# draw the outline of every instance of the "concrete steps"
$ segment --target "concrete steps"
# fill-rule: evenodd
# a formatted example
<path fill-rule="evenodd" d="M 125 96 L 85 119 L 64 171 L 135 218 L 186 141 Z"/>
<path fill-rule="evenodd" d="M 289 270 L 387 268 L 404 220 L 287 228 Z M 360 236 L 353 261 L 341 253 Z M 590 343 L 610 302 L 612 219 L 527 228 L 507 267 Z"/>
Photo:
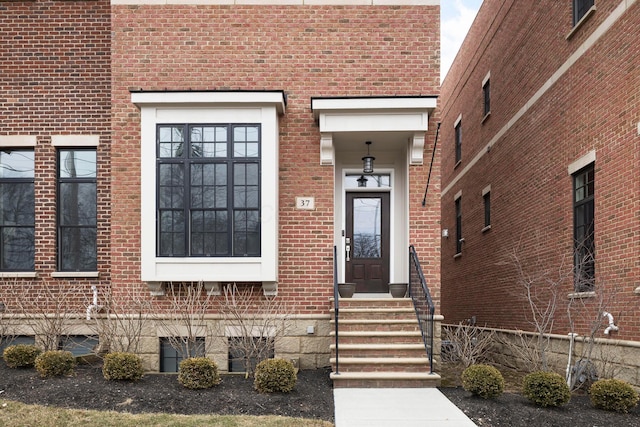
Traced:
<path fill-rule="evenodd" d="M 387 388 L 434 387 L 440 385 L 440 376 L 430 372 L 429 363 L 411 300 L 402 298 L 395 299 L 383 298 L 353 298 L 339 300 L 340 307 L 339 316 L 339 347 L 338 372 L 336 372 L 336 344 L 331 345 L 331 362 L 333 369 L 331 376 L 335 387 Z M 330 334 L 335 337 L 335 331 Z"/>

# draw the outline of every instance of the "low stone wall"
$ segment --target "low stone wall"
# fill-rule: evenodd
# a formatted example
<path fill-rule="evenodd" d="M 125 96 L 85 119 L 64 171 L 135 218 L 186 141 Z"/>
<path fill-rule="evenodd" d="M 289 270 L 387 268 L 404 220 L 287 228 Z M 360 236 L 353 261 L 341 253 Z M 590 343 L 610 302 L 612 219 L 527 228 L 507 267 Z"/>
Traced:
<path fill-rule="evenodd" d="M 628 382 L 636 387 L 640 387 L 640 342 L 621 340 L 610 338 L 595 338 L 592 343 L 589 338 L 577 336 L 574 341 L 571 361 L 569 361 L 570 337 L 565 335 L 552 334 L 544 337 L 549 339 L 546 353 L 548 366 L 554 371 L 566 377 L 568 364 L 571 370 L 580 360 L 588 360 L 595 368 L 599 378 L 617 378 Z M 537 351 L 536 346 L 536 335 L 530 332 L 485 328 L 479 328 L 488 331 L 493 331 L 496 335 L 495 343 L 491 348 L 489 356 L 495 364 L 510 368 L 521 370 L 530 370 Z M 527 351 L 521 351 L 524 343 L 528 343 Z"/>
<path fill-rule="evenodd" d="M 329 366 L 330 349 L 333 339 L 330 335 L 331 327 L 329 314 L 325 315 L 288 317 L 281 320 L 275 333 L 275 356 L 292 360 L 301 369 L 313 369 Z M 158 372 L 160 368 L 160 339 L 181 331 L 183 336 L 188 336 L 186 326 L 178 324 L 170 324 L 168 320 L 158 319 L 156 315 L 138 319 L 129 319 L 119 324 L 120 330 L 115 331 L 125 343 L 128 337 L 123 328 L 140 327 L 138 354 L 142 357 L 145 371 L 150 372 Z M 221 372 L 227 372 L 229 364 L 228 338 L 237 335 L 242 328 L 232 322 L 226 321 L 218 316 L 205 316 L 202 324 L 192 325 L 197 331 L 196 335 L 204 337 L 206 356 L 215 361 Z M 24 335 L 35 337 L 36 343 L 44 342 L 38 324 L 31 319 L 23 319 L 13 316 L 1 331 L 6 336 Z M 90 320 L 75 318 L 65 320 L 64 335 L 95 336 L 102 335 L 95 319 Z M 102 345 L 105 338 L 100 336 Z M 255 319 L 250 321 L 255 325 Z"/>

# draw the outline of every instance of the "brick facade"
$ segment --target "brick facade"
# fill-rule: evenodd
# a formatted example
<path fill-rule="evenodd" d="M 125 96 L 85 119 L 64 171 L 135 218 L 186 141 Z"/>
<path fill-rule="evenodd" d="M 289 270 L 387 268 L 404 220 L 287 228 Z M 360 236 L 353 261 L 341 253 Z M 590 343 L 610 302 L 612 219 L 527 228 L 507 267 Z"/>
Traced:
<path fill-rule="evenodd" d="M 166 297 L 151 296 L 148 284 L 141 280 L 141 162 L 141 109 L 132 102 L 132 93 L 163 92 L 282 91 L 286 98 L 286 111 L 279 119 L 278 199 L 278 281 L 278 296 L 287 306 L 293 328 L 276 352 L 296 359 L 302 368 L 328 365 L 330 299 L 333 295 L 333 247 L 336 243 L 335 192 L 336 168 L 320 164 L 320 131 L 310 106 L 312 97 L 437 97 L 439 90 L 439 6 L 433 2 L 400 2 L 396 5 L 283 5 L 268 1 L 258 5 L 182 4 L 127 4 L 123 1 L 0 2 L 2 32 L 0 105 L 4 123 L 0 135 L 36 135 L 36 274 L 32 282 L 81 287 L 83 295 L 77 298 L 78 319 L 91 298 L 90 285 L 97 285 L 101 305 L 111 293 L 117 297 L 149 303 L 154 316 L 170 308 Z M 50 143 L 52 135 L 100 135 L 98 150 L 98 278 L 56 276 L 56 175 L 55 148 Z M 433 178 L 426 207 L 421 206 L 437 121 L 429 114 L 422 165 L 404 163 L 408 202 L 406 239 L 416 247 L 435 300 L 439 299 L 439 184 Z M 145 326 L 140 352 L 145 355 L 146 369 L 158 370 L 158 328 Z M 207 351 L 224 367 L 226 351 L 218 345 L 226 335 L 222 332 Z M 217 309 L 222 297 L 214 297 L 206 324 L 220 332 Z M 297 196 L 314 197 L 316 209 L 312 211 L 294 209 Z M 79 321 L 74 327 L 78 333 L 89 334 L 93 329 Z M 439 176 L 439 156 L 435 157 L 432 176 Z M 304 330 L 312 325 L 316 335 L 309 337 Z M 4 285 L 13 280 L 8 274 Z"/>
<path fill-rule="evenodd" d="M 598 306 L 612 314 L 620 330 L 604 336 L 606 317 L 596 334 L 597 338 L 640 341 L 638 314 L 640 265 L 639 176 L 638 150 L 640 142 L 640 83 L 637 66 L 640 61 L 640 46 L 636 43 L 640 14 L 639 2 L 596 0 L 595 10 L 573 29 L 571 2 L 544 1 L 540 2 L 485 1 L 442 87 L 442 227 L 449 230 L 449 238 L 442 239 L 442 313 L 450 324 L 473 319 L 477 325 L 495 328 L 533 330 L 518 279 L 525 276 L 518 274 L 510 256 L 514 253 L 528 275 L 541 282 L 549 279 L 561 284 L 553 332 L 562 335 L 571 331 L 566 307 L 572 305 L 576 333 L 588 335 L 590 321 L 597 320 Z M 571 168 L 595 156 L 595 264 L 596 296 L 584 295 L 573 299 L 573 205 Z M 454 198 L 461 196 L 463 249 L 456 255 Z M 454 123 L 461 115 L 462 161 L 455 165 Z M 491 114 L 483 118 L 482 83 L 489 75 L 491 92 Z M 490 186 L 491 228 L 484 225 L 483 190 Z"/>

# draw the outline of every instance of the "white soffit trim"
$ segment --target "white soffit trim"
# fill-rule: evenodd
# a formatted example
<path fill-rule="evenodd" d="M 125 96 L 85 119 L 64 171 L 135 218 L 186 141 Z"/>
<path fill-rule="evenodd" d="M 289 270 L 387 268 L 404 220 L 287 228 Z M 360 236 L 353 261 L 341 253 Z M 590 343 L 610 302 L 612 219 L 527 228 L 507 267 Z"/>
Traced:
<path fill-rule="evenodd" d="M 215 91 L 193 92 L 189 91 L 179 92 L 161 92 L 131 92 L 131 102 L 138 106 L 145 105 L 177 106 L 182 105 L 187 105 L 191 107 L 199 105 L 205 106 L 215 104 L 221 106 L 248 105 L 275 105 L 276 109 L 279 114 L 284 114 L 286 107 L 286 101 L 283 91 L 261 91 L 257 92 L 245 91 Z"/>
<path fill-rule="evenodd" d="M 325 165 L 334 165 L 335 150 L 333 144 L 333 134 L 337 133 L 360 132 L 411 132 L 410 164 L 422 164 L 425 139 L 425 134 L 428 128 L 429 114 L 436 109 L 437 97 L 393 97 L 341 98 L 311 98 L 311 106 L 314 117 L 318 122 L 321 134 L 320 149 L 320 164 Z"/>

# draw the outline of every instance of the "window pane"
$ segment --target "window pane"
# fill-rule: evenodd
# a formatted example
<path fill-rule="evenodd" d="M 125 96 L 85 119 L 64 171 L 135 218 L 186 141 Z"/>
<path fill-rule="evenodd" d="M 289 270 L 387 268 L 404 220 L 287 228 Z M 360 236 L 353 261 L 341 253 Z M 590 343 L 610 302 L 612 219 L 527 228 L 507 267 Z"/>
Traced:
<path fill-rule="evenodd" d="M 59 178 L 96 178 L 96 150 L 61 150 L 60 153 Z"/>
<path fill-rule="evenodd" d="M 35 223 L 35 210 L 34 187 L 34 183 L 20 183 L 14 184 L 4 183 L 0 183 L 0 199 L 2 204 L 1 211 L 1 225 L 29 225 L 33 226 Z"/>
<path fill-rule="evenodd" d="M 382 199 L 377 197 L 373 198 L 353 198 L 353 258 L 379 258 L 381 255 L 381 225 L 382 227 L 381 215 Z"/>
<path fill-rule="evenodd" d="M 31 149 L 27 151 L 12 151 L 8 153 L 3 151 L 0 152 L 0 178 L 34 178 L 34 153 Z"/>
<path fill-rule="evenodd" d="M 60 249 L 61 269 L 64 271 L 93 271 L 97 270 L 96 228 L 92 227 L 65 227 L 60 229 L 60 241 L 61 239 Z"/>
<path fill-rule="evenodd" d="M 97 204 L 96 197 L 96 183 L 61 183 L 60 188 L 59 203 L 60 225 L 96 225 L 96 208 Z"/>
<path fill-rule="evenodd" d="M 34 271 L 34 266 L 35 244 L 33 227 L 2 227 L 2 240 L 1 244 L 2 264 L 1 268 L 4 270 L 17 270 Z"/>
<path fill-rule="evenodd" d="M 166 158 L 182 157 L 184 153 L 184 137 L 183 135 L 184 131 L 182 126 L 161 126 L 159 129 L 159 157 Z"/>
<path fill-rule="evenodd" d="M 184 176 L 182 164 L 161 164 L 159 167 L 159 172 L 158 183 L 159 187 L 158 202 L 160 209 L 175 208 L 180 208 L 184 206 Z"/>

